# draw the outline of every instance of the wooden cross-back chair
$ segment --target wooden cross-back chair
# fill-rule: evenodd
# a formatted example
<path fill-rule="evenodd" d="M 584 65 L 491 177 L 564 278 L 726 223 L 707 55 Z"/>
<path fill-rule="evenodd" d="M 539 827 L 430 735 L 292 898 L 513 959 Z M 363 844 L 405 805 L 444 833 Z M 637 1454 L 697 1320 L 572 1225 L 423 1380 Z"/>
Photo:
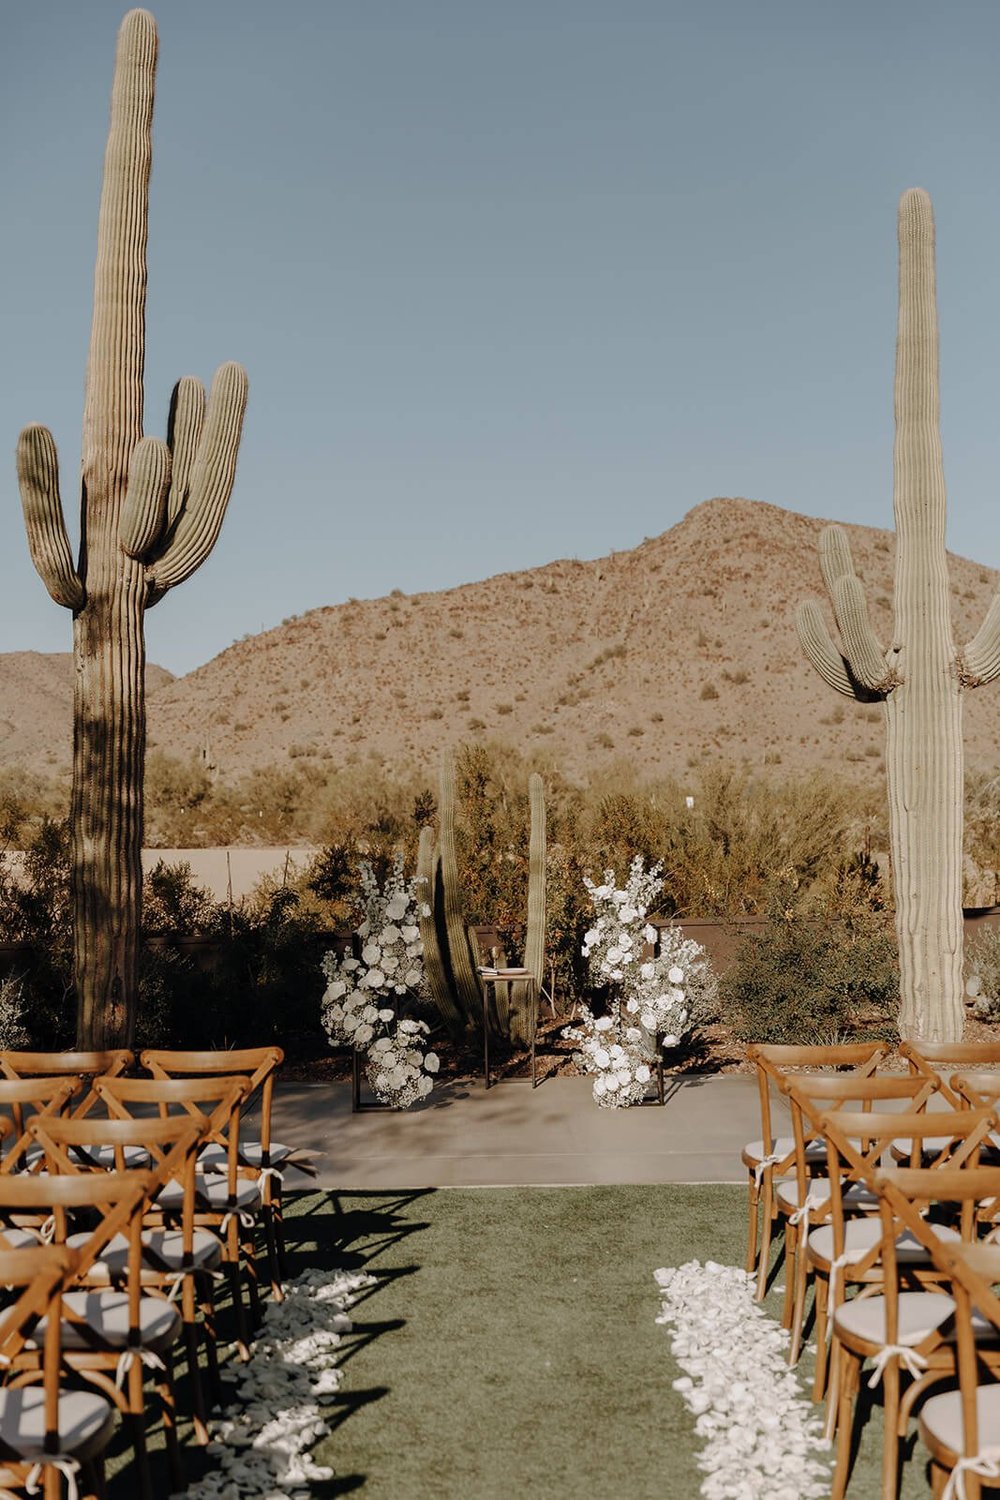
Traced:
<path fill-rule="evenodd" d="M 0 1488 L 4 1494 L 15 1488 L 37 1494 L 40 1480 L 45 1500 L 59 1500 L 64 1477 L 82 1500 L 94 1500 L 103 1493 L 103 1452 L 114 1431 L 115 1407 L 100 1394 L 61 1387 L 61 1355 L 62 1293 L 72 1283 L 79 1258 L 63 1244 L 24 1250 L 0 1250 L 0 1285 L 16 1294 L 0 1314 L 0 1362 L 9 1367 L 35 1337 L 39 1324 L 44 1328 L 40 1357 L 40 1383 L 23 1386 L 8 1384 L 0 1388 Z"/>
<path fill-rule="evenodd" d="M 962 1107 L 962 1098 L 955 1090 L 946 1075 L 952 1072 L 970 1072 L 1000 1067 L 1000 1042 L 958 1043 L 937 1043 L 906 1041 L 900 1048 L 901 1055 L 907 1060 L 911 1072 L 937 1076 L 944 1098 L 954 1107 Z"/>
<path fill-rule="evenodd" d="M 882 1384 L 884 1413 L 882 1478 L 883 1494 L 895 1495 L 898 1475 L 898 1448 L 913 1405 L 930 1381 L 943 1379 L 955 1368 L 948 1345 L 941 1345 L 929 1373 L 909 1385 L 904 1403 L 900 1398 L 901 1371 L 914 1375 L 927 1368 L 927 1349 L 937 1344 L 952 1309 L 940 1295 L 942 1274 L 923 1242 L 905 1225 L 896 1224 L 892 1239 L 874 1180 L 885 1157 L 906 1147 L 911 1163 L 940 1174 L 978 1164 L 979 1154 L 997 1120 L 990 1108 L 958 1111 L 839 1111 L 819 1117 L 827 1142 L 831 1211 L 828 1222 L 810 1232 L 807 1251 L 816 1280 L 817 1381 L 814 1398 L 822 1396 L 820 1377 L 828 1327 L 832 1333 L 826 1435 L 839 1438 L 832 1500 L 841 1500 L 847 1482 L 854 1408 L 863 1361 L 876 1360 L 870 1388 Z M 863 1183 L 872 1190 L 882 1214 L 850 1218 L 843 1211 L 844 1184 Z M 938 1239 L 973 1239 L 977 1228 L 969 1205 L 956 1224 L 943 1221 L 933 1226 Z M 850 1287 L 863 1287 L 865 1294 L 848 1300 L 846 1294 Z M 908 1350 L 918 1345 L 916 1359 Z"/>
<path fill-rule="evenodd" d="M 784 1322 L 790 1329 L 789 1364 L 797 1363 L 801 1348 L 807 1290 L 811 1268 L 806 1247 L 812 1227 L 829 1221 L 832 1210 L 830 1182 L 825 1172 L 821 1176 L 810 1153 L 818 1142 L 826 1159 L 827 1149 L 821 1116 L 857 1105 L 866 1113 L 877 1104 L 904 1106 L 913 1114 L 922 1111 L 937 1091 L 936 1078 L 901 1075 L 844 1073 L 784 1074 L 779 1084 L 791 1110 L 795 1161 L 793 1176 L 780 1179 L 775 1192 L 776 1208 L 785 1221 L 786 1275 Z M 852 1182 L 842 1195 L 843 1206 L 850 1212 L 873 1213 L 878 1203 L 873 1189 L 861 1180 Z"/>
<path fill-rule="evenodd" d="M 61 1174 L 102 1171 L 110 1154 L 112 1170 L 124 1171 L 132 1149 L 142 1146 L 149 1166 L 150 1181 L 141 1234 L 140 1286 L 179 1303 L 190 1377 L 195 1434 L 200 1444 L 208 1443 L 207 1411 L 199 1357 L 199 1309 L 214 1402 L 221 1399 L 214 1317 L 213 1274 L 222 1262 L 222 1244 L 211 1230 L 194 1228 L 195 1168 L 198 1148 L 208 1127 L 186 1114 L 165 1119 L 72 1119 L 45 1117 L 30 1122 L 31 1137 L 43 1154 L 44 1170 Z M 89 1286 L 122 1288 L 128 1282 L 130 1241 L 121 1233 L 106 1245 L 86 1273 Z M 183 1197 L 179 1229 L 147 1221 L 156 1215 L 156 1199 L 166 1186 L 179 1184 Z M 76 1249 L 86 1242 L 87 1234 L 69 1234 L 68 1244 Z"/>
<path fill-rule="evenodd" d="M 153 1493 L 147 1457 L 144 1368 L 152 1368 L 163 1421 L 172 1488 L 182 1488 L 184 1481 L 177 1436 L 171 1353 L 181 1333 L 181 1317 L 167 1298 L 144 1296 L 141 1288 L 142 1214 L 155 1183 L 152 1173 L 89 1171 L 70 1174 L 13 1174 L 0 1178 L 0 1222 L 27 1212 L 48 1212 L 52 1217 L 54 1243 L 63 1246 L 81 1214 L 89 1216 L 92 1226 L 77 1245 L 74 1286 L 61 1297 L 62 1362 L 116 1404 L 127 1422 L 136 1455 L 139 1493 L 148 1500 Z M 121 1234 L 129 1241 L 127 1282 L 123 1291 L 88 1286 L 86 1277 L 101 1254 Z M 30 1383 L 42 1368 L 45 1329 L 42 1325 L 11 1361 L 8 1380 L 16 1384 Z"/>
<path fill-rule="evenodd" d="M 210 1076 L 245 1078 L 250 1089 L 241 1109 L 244 1123 L 250 1110 L 257 1108 L 257 1136 L 241 1128 L 237 1147 L 239 1166 L 256 1172 L 261 1196 L 261 1217 L 265 1233 L 272 1294 L 281 1301 L 286 1268 L 283 1220 L 283 1191 L 285 1172 L 294 1171 L 316 1177 L 315 1156 L 320 1153 L 274 1141 L 272 1130 L 274 1087 L 285 1054 L 277 1045 L 253 1049 L 188 1051 L 147 1049 L 140 1054 L 140 1066 L 155 1078 L 164 1080 Z M 203 1149 L 201 1161 L 205 1171 L 224 1169 L 222 1146 L 211 1142 Z M 360 1083 L 355 1077 L 355 1095 Z"/>
<path fill-rule="evenodd" d="M 1000 1485 L 1000 1382 L 996 1377 L 996 1352 L 1000 1345 L 1000 1301 L 993 1288 L 1000 1279 L 1000 1247 L 989 1243 L 940 1241 L 926 1217 L 927 1204 L 959 1205 L 981 1217 L 985 1211 L 1000 1212 L 1000 1167 L 969 1167 L 947 1171 L 901 1168 L 878 1171 L 874 1183 L 892 1215 L 922 1239 L 937 1268 L 946 1275 L 954 1307 L 954 1359 L 959 1389 L 926 1397 L 918 1416 L 918 1430 L 931 1459 L 932 1494 L 940 1500 L 946 1493 L 967 1500 L 979 1500 L 982 1486 L 993 1490 Z"/>
<path fill-rule="evenodd" d="M 771 1101 L 783 1098 L 782 1081 L 792 1072 L 820 1069 L 848 1069 L 864 1077 L 874 1072 L 890 1050 L 888 1043 L 869 1043 L 823 1046 L 753 1045 L 747 1055 L 756 1066 L 762 1136 L 745 1144 L 740 1158 L 748 1172 L 748 1226 L 746 1271 L 758 1271 L 756 1296 L 759 1301 L 765 1296 L 772 1234 L 777 1215 L 775 1204 L 775 1181 L 795 1170 L 795 1141 L 788 1132 L 776 1133 Z M 823 1166 L 826 1149 L 820 1141 L 808 1154 L 809 1168 Z"/>
<path fill-rule="evenodd" d="M 249 1093 L 249 1080 L 241 1076 L 219 1078 L 210 1076 L 169 1079 L 119 1078 L 96 1080 L 95 1090 L 112 1118 L 141 1118 L 153 1109 L 162 1119 L 180 1113 L 198 1121 L 205 1129 L 201 1153 L 209 1146 L 221 1147 L 225 1163 L 222 1170 L 196 1170 L 194 1189 L 194 1226 L 212 1230 L 222 1242 L 222 1267 L 228 1279 L 237 1323 L 237 1342 L 242 1360 L 250 1359 L 250 1335 L 243 1293 L 243 1270 L 246 1274 L 251 1315 L 255 1323 L 261 1318 L 255 1239 L 255 1231 L 263 1203 L 258 1170 L 239 1163 L 238 1147 L 242 1107 Z M 178 1184 L 167 1184 L 158 1194 L 151 1212 L 162 1216 L 164 1223 L 177 1223 L 185 1200 Z"/>

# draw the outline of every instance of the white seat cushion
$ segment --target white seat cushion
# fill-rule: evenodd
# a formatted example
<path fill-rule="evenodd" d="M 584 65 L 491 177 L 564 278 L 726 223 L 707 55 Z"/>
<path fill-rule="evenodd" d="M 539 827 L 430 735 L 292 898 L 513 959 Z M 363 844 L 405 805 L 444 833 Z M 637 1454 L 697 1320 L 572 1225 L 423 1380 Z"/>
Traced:
<path fill-rule="evenodd" d="M 881 1222 L 876 1218 L 846 1220 L 844 1227 L 844 1253 L 860 1260 L 881 1238 Z M 811 1231 L 808 1240 L 810 1259 L 831 1264 L 834 1256 L 833 1224 L 824 1224 Z M 914 1234 L 906 1229 L 896 1240 L 896 1250 L 898 1262 L 909 1264 L 926 1264 L 931 1257 Z M 936 1238 L 953 1241 L 960 1239 L 959 1233 L 947 1226 L 934 1225 Z"/>
<path fill-rule="evenodd" d="M 98 1452 L 110 1439 L 115 1425 L 115 1412 L 110 1403 L 95 1393 L 80 1391 L 60 1391 L 58 1403 L 59 1446 L 62 1454 L 84 1456 Z M 45 1434 L 45 1396 L 41 1386 L 0 1389 L 0 1444 L 29 1462 L 42 1458 Z"/>
<path fill-rule="evenodd" d="M 930 1435 L 936 1442 L 960 1456 L 964 1450 L 960 1391 L 950 1391 L 926 1399 L 919 1415 L 919 1425 L 922 1436 Z M 978 1388 L 977 1395 L 977 1413 L 981 1447 L 997 1445 L 1000 1432 L 1000 1383 Z"/>
<path fill-rule="evenodd" d="M 246 1178 L 237 1179 L 235 1191 L 235 1201 L 230 1203 L 225 1175 L 206 1176 L 198 1174 L 195 1184 L 197 1197 L 201 1206 L 223 1213 L 232 1208 L 242 1212 L 255 1212 L 261 1207 L 261 1194 L 256 1182 Z M 175 1181 L 168 1182 L 156 1197 L 156 1205 L 168 1212 L 179 1212 L 183 1205 L 184 1194 L 182 1185 Z"/>
<path fill-rule="evenodd" d="M 225 1148 L 220 1143 L 212 1142 L 203 1148 L 198 1157 L 199 1166 L 207 1170 L 225 1170 L 227 1165 L 227 1154 Z M 239 1156 L 242 1164 L 258 1168 L 263 1164 L 263 1149 L 260 1140 L 241 1140 L 239 1146 Z M 269 1148 L 269 1161 L 272 1166 L 279 1167 L 292 1155 L 295 1148 L 272 1141 Z"/>
<path fill-rule="evenodd" d="M 82 1164 L 110 1170 L 115 1169 L 115 1148 L 110 1145 L 97 1145 L 85 1147 L 69 1147 L 68 1154 L 71 1159 Z M 143 1146 L 126 1145 L 122 1149 L 125 1170 L 147 1170 L 151 1163 L 150 1152 Z"/>
<path fill-rule="evenodd" d="M 67 1293 L 63 1300 L 65 1309 L 72 1316 L 61 1319 L 62 1348 L 67 1351 L 83 1350 L 108 1346 L 114 1349 L 127 1347 L 129 1333 L 129 1301 L 127 1293 L 101 1290 L 82 1290 Z M 143 1348 L 156 1350 L 168 1347 L 177 1339 L 181 1330 L 181 1318 L 174 1305 L 160 1297 L 141 1297 L 139 1304 L 139 1329 Z M 42 1344 L 46 1319 L 42 1318 L 36 1326 L 32 1343 L 38 1346 Z M 82 1320 L 94 1332 L 94 1339 L 89 1339 L 79 1325 Z"/>
<path fill-rule="evenodd" d="M 878 1195 L 861 1183 L 851 1183 L 843 1189 L 842 1197 L 845 1207 L 865 1210 L 878 1208 Z M 797 1208 L 800 1203 L 797 1180 L 781 1181 L 777 1189 L 777 1199 L 782 1206 L 791 1209 Z M 825 1177 L 816 1177 L 807 1181 L 807 1189 L 817 1202 L 829 1200 L 829 1179 Z"/>
<path fill-rule="evenodd" d="M 955 1302 L 951 1296 L 929 1292 L 902 1292 L 898 1298 L 898 1344 L 909 1346 L 916 1345 L 950 1319 L 955 1309 Z M 881 1296 L 853 1298 L 837 1308 L 834 1321 L 838 1333 L 871 1346 L 874 1353 L 885 1344 L 885 1298 Z"/>
<path fill-rule="evenodd" d="M 746 1143 L 740 1157 L 748 1167 L 755 1167 L 766 1155 L 763 1138 Z M 825 1162 L 827 1155 L 825 1143 L 821 1141 L 813 1141 L 806 1144 L 806 1159 L 810 1162 Z M 773 1140 L 773 1154 L 784 1157 L 794 1153 L 795 1145 L 793 1137 L 778 1137 Z M 276 1161 L 272 1145 L 272 1162 Z"/>
<path fill-rule="evenodd" d="M 179 1230 L 154 1229 L 143 1232 L 144 1266 L 158 1272 L 181 1269 L 183 1261 L 183 1233 Z M 102 1268 L 109 1276 L 124 1277 L 128 1266 L 129 1242 L 126 1236 L 119 1234 L 113 1237 L 88 1274 L 90 1281 L 101 1275 Z M 193 1267 L 198 1270 L 213 1270 L 221 1263 L 222 1247 L 218 1237 L 207 1229 L 194 1229 L 192 1239 Z M 68 1236 L 67 1243 L 71 1248 L 81 1248 L 91 1238 L 86 1233 Z"/>

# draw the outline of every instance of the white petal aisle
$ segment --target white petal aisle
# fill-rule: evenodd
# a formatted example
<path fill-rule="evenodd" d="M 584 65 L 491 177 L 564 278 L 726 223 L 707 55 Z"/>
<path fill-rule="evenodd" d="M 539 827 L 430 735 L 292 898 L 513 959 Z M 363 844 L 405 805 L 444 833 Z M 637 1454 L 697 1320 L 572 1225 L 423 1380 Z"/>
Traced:
<path fill-rule="evenodd" d="M 310 1271 L 287 1283 L 285 1301 L 267 1305 L 251 1361 L 236 1372 L 224 1372 L 224 1378 L 236 1381 L 235 1395 L 216 1425 L 217 1439 L 206 1449 L 217 1468 L 186 1491 L 187 1500 L 278 1500 L 311 1495 L 310 1482 L 331 1479 L 333 1470 L 313 1463 L 309 1452 L 328 1431 L 318 1400 L 336 1393 L 341 1377 L 336 1363 L 342 1338 L 353 1326 L 347 1311 L 361 1290 L 375 1283 L 369 1275 Z"/>
<path fill-rule="evenodd" d="M 708 1500 L 797 1500 L 828 1495 L 831 1475 L 829 1446 L 822 1437 L 820 1412 L 804 1395 L 797 1374 L 786 1365 L 787 1333 L 752 1300 L 755 1278 L 740 1269 L 692 1260 L 679 1268 L 659 1269 L 654 1274 L 661 1291 L 662 1308 L 657 1322 L 671 1327 L 671 1353 L 685 1374 L 672 1383 L 695 1417 L 695 1432 L 704 1444 L 697 1463 L 707 1475 L 700 1492 Z"/>

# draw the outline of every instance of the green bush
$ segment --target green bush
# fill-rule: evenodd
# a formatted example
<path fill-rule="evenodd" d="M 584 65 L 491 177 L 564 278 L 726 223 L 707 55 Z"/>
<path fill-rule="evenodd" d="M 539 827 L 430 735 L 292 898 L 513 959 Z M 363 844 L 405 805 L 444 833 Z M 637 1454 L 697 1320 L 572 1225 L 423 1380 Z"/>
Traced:
<path fill-rule="evenodd" d="M 741 941 L 733 964 L 720 976 L 721 1019 L 746 1043 L 803 1044 L 896 1037 L 895 1016 L 898 1009 L 898 963 L 894 933 L 884 913 L 859 911 L 854 917 L 816 912 L 801 914 L 789 910 L 773 913 L 768 921 Z"/>

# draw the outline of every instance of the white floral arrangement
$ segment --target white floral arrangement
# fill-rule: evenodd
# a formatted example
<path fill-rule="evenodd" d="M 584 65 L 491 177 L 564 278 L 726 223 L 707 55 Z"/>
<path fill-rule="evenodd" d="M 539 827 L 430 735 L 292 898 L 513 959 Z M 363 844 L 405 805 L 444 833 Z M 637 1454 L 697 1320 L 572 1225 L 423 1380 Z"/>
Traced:
<path fill-rule="evenodd" d="M 328 982 L 323 1001 L 323 1022 L 332 1046 L 350 1045 L 365 1052 L 365 1073 L 372 1091 L 381 1102 L 395 1108 L 406 1108 L 430 1093 L 440 1064 L 436 1054 L 423 1048 L 431 1029 L 424 1021 L 399 1013 L 402 1002 L 410 1005 L 423 999 L 425 983 L 416 880 L 406 881 L 401 853 L 381 889 L 370 862 L 359 864 L 361 920 L 356 931 L 362 943 L 360 958 L 328 952 L 321 965 Z"/>
<path fill-rule="evenodd" d="M 659 863 L 646 870 L 641 856 L 634 857 L 624 886 L 618 887 L 614 871 L 606 870 L 601 885 L 584 876 L 596 918 L 584 937 L 582 953 L 588 959 L 591 984 L 611 994 L 610 1013 L 598 1017 L 584 1004 L 580 1024 L 565 1029 L 562 1035 L 578 1044 L 573 1061 L 594 1078 L 593 1091 L 596 1102 L 603 1107 L 627 1107 L 643 1100 L 658 1047 L 678 1047 L 689 1027 L 689 1006 L 686 994 L 687 972 L 697 964 L 708 969 L 704 951 L 672 928 L 656 959 L 644 956 L 644 949 L 658 940 L 658 929 L 646 921 L 648 913 L 663 885 Z"/>
<path fill-rule="evenodd" d="M 656 1322 L 671 1327 L 671 1351 L 683 1374 L 672 1383 L 694 1417 L 695 1431 L 703 1446 L 697 1462 L 705 1476 L 699 1491 L 706 1500 L 812 1500 L 829 1494 L 831 1479 L 830 1444 L 822 1436 L 822 1419 L 804 1393 L 797 1372 L 787 1367 L 788 1336 L 753 1299 L 756 1275 L 712 1262 L 691 1261 L 680 1267 L 659 1269 L 653 1274 L 660 1289 L 661 1310 Z"/>

